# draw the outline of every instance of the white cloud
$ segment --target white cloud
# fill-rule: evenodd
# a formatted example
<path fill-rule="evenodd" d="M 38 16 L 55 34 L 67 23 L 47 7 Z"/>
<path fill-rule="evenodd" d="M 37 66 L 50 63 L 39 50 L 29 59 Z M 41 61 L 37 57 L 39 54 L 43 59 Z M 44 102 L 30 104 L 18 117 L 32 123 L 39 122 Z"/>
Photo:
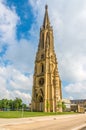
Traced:
<path fill-rule="evenodd" d="M 30 102 L 31 98 L 31 93 L 32 79 L 32 75 L 28 76 L 28 77 L 26 76 L 22 73 L 11 66 L 7 66 L 9 67 L 0 67 L 0 99 L 3 98 L 14 99 L 16 97 L 23 98 L 21 99 L 27 103 L 28 102 Z"/>
<path fill-rule="evenodd" d="M 24 72 L 28 71 L 29 73 L 31 72 L 32 74 L 33 70 L 33 66 L 35 54 L 36 50 L 35 52 L 35 44 L 34 46 L 33 42 L 26 40 L 28 39 L 23 39 L 21 38 L 19 42 L 16 38 L 17 36 L 16 37 L 17 26 L 20 22 L 20 19 L 18 15 L 17 14 L 15 7 L 13 7 L 9 8 L 6 3 L 5 3 L 2 1 L 4 0 L 0 1 L 0 52 L 2 52 L 3 47 L 4 43 L 5 45 L 7 44 L 9 45 L 6 52 L 3 57 L 3 58 L 0 59 L 0 64 L 3 64 L 4 61 L 9 60 L 14 66 L 15 67 L 18 69 L 20 69 L 20 71 Z M 31 34 L 32 32 L 30 29 L 29 33 Z"/>
<path fill-rule="evenodd" d="M 28 105 L 29 105 L 29 104 L 31 101 L 31 95 L 29 93 L 27 94 L 23 92 L 16 90 L 17 91 L 13 91 L 13 95 L 11 94 L 13 97 L 14 95 L 13 99 L 15 98 L 15 94 L 17 98 L 18 97 L 22 99 L 22 101 Z M 10 97 L 11 97 L 11 96 L 10 95 Z"/>
<path fill-rule="evenodd" d="M 21 71 L 24 72 L 28 71 L 30 73 L 34 72 L 33 71 L 33 65 L 35 57 L 35 47 L 32 43 L 27 40 L 23 39 L 21 39 L 21 40 L 17 42 L 16 40 L 15 43 L 9 47 L 4 57 L 4 59 L 8 59 L 9 60 L 13 63 L 14 67 L 15 67 Z"/>
<path fill-rule="evenodd" d="M 16 38 L 16 34 L 17 28 L 16 28 L 20 21 L 20 19 L 15 10 L 15 7 L 9 8 L 5 2 L 6 1 L 2 1 L 4 0 L 0 1 L 0 52 L 2 52 L 3 47 L 4 43 L 6 45 L 7 43 L 8 47 L 6 51 L 3 56 L 4 57 L 0 57 L 0 99 L 5 98 L 11 99 L 9 98 L 15 99 L 13 98 L 18 97 L 22 98 L 23 101 L 27 103 L 31 101 L 31 98 L 32 76 L 31 73 L 28 77 L 24 75 L 25 72 L 29 73 L 31 72 L 32 74 L 33 68 L 32 70 L 33 65 L 34 53 L 35 49 L 32 44 L 32 43 L 27 40 L 21 38 L 19 42 Z M 4 61 L 10 61 L 11 63 L 11 65 L 9 67 L 7 64 L 6 68 L 4 65 Z"/>
<path fill-rule="evenodd" d="M 76 99 L 80 98 L 78 99 L 82 98 L 80 99 L 86 99 L 86 81 L 84 82 L 80 82 L 72 84 L 69 84 L 69 85 L 65 87 L 65 92 L 66 92 L 68 97 L 72 97 Z"/>
<path fill-rule="evenodd" d="M 12 42 L 16 36 L 16 25 L 18 24 L 19 18 L 17 14 L 16 13 L 14 8 L 12 9 L 11 9 L 4 4 L 3 5 L 3 1 L 0 1 L 0 42 L 11 43 L 12 45 Z"/>
<path fill-rule="evenodd" d="M 1 82 L 2 83 L 4 84 L 0 84 L 0 86 L 4 86 L 9 87 L 16 89 L 29 90 L 27 91 L 31 90 L 32 82 L 32 75 L 29 75 L 28 77 L 24 75 L 24 74 L 17 70 L 13 67 L 12 66 L 9 66 L 5 67 L 0 67 L 0 78 L 2 79 Z M 11 85 L 9 86 L 5 86 L 7 85 Z M 7 81 L 7 84 L 6 83 Z"/>

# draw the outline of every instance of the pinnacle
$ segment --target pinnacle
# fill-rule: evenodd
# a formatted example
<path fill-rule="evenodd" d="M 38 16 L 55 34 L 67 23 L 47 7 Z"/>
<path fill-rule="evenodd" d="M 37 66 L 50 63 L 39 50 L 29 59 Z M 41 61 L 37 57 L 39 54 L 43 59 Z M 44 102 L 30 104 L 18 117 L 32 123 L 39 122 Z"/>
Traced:
<path fill-rule="evenodd" d="M 46 11 L 48 9 L 48 5 L 46 3 L 45 7 Z"/>
<path fill-rule="evenodd" d="M 43 27 L 46 28 L 50 26 L 50 23 L 48 13 L 48 5 L 45 5 L 45 14 L 44 18 Z"/>

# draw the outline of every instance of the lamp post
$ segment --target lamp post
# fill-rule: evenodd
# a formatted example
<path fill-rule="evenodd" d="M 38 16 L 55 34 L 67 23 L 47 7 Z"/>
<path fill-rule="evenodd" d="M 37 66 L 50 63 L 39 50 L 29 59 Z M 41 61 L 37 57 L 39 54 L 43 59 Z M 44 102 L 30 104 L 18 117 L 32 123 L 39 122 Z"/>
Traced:
<path fill-rule="evenodd" d="M 22 119 L 23 117 L 23 103 L 22 105 Z"/>

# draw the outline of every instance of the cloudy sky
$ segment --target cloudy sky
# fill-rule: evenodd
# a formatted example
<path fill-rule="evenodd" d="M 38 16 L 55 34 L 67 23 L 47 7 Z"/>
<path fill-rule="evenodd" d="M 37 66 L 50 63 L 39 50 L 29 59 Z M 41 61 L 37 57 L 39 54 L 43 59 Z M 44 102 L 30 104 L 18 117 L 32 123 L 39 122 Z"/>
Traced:
<path fill-rule="evenodd" d="M 22 98 L 25 103 L 30 103 L 31 99 L 32 83 L 33 79 L 34 65 L 35 56 L 37 49 L 39 38 L 39 31 L 41 26 L 42 26 L 44 15 L 45 8 L 45 4 L 48 4 L 48 9 L 51 25 L 53 26 L 54 34 L 54 44 L 59 66 L 59 73 L 62 81 L 63 97 L 64 98 L 76 99 L 81 98 L 83 99 L 86 98 L 86 0 L 42 0 L 0 0 L 0 99 L 4 98 L 13 99 L 16 97 Z"/>

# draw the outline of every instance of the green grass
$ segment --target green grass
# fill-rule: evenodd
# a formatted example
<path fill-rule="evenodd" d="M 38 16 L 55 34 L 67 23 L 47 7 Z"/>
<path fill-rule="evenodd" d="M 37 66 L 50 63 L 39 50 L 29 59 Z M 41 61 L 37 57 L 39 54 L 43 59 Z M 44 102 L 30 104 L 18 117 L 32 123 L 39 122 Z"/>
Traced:
<path fill-rule="evenodd" d="M 44 116 L 58 115 L 72 114 L 76 114 L 73 112 L 65 112 L 59 113 L 61 112 L 55 113 L 52 112 L 52 113 L 38 112 L 23 112 L 23 113 L 20 111 L 0 111 L 0 118 L 18 118 L 27 117 L 31 117 Z"/>

